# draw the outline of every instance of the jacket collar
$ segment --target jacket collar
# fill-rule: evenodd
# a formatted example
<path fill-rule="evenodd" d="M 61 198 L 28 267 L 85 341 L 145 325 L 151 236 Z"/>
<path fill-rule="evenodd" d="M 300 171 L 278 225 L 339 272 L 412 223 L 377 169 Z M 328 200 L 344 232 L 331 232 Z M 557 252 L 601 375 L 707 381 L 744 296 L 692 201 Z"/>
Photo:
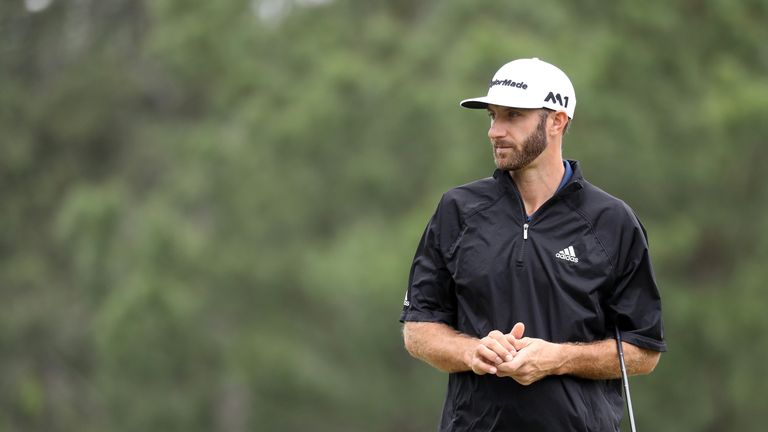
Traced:
<path fill-rule="evenodd" d="M 566 162 L 570 164 L 573 171 L 571 178 L 555 196 L 561 196 L 568 195 L 584 188 L 583 184 L 584 180 L 579 162 L 575 160 L 566 160 Z M 512 192 L 519 197 L 519 193 L 508 171 L 497 169 L 493 172 L 493 176 L 500 185 L 504 191 Z"/>

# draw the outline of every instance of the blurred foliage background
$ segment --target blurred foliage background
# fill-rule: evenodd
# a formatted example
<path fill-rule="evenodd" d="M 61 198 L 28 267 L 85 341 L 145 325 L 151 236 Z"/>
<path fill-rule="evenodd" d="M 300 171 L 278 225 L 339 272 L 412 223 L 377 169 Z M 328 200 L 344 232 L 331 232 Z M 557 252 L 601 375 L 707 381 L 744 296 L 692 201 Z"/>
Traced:
<path fill-rule="evenodd" d="M 398 320 L 410 262 L 420 235 L 439 198 L 448 188 L 490 175 L 493 169 L 485 114 L 459 109 L 459 99 L 483 94 L 494 71 L 509 59 L 537 56 L 556 64 L 571 76 L 580 102 L 563 148 L 566 157 L 581 160 L 587 178 L 632 205 L 648 229 L 662 296 L 669 348 L 653 375 L 631 379 L 638 427 L 656 431 L 762 431 L 768 381 L 761 369 L 768 361 L 768 216 L 768 146 L 768 3 L 764 0 L 603 1 L 323 0 L 5 0 L 0 3 L 0 294 L 0 431 L 434 431 L 440 412 L 447 377 L 409 356 L 402 347 Z"/>

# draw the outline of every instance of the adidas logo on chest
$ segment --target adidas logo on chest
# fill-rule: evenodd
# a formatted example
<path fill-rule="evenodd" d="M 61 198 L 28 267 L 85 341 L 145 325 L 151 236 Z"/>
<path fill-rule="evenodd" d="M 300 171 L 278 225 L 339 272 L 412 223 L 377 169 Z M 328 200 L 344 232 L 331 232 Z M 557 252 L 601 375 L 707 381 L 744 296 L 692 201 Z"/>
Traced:
<path fill-rule="evenodd" d="M 577 263 L 580 261 L 576 256 L 573 246 L 570 246 L 560 251 L 555 254 L 556 258 Z"/>

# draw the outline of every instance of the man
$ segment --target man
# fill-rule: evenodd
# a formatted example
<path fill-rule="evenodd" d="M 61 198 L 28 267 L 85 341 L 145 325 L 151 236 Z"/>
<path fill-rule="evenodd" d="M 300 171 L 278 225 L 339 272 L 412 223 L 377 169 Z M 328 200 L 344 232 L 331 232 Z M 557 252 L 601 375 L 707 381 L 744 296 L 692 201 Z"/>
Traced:
<path fill-rule="evenodd" d="M 440 427 L 441 431 L 618 431 L 623 409 L 619 364 L 613 328 L 619 328 L 628 374 L 650 374 L 665 349 L 660 299 L 652 270 L 644 228 L 627 204 L 586 182 L 576 161 L 563 161 L 561 149 L 564 132 L 573 116 L 576 100 L 573 86 L 564 72 L 550 64 L 535 58 L 516 60 L 506 64 L 493 76 L 487 96 L 461 101 L 463 108 L 486 109 L 490 117 L 489 136 L 497 169 L 493 176 L 451 190 L 444 194 L 421 239 L 412 266 L 402 316 L 405 347 L 414 356 L 450 374 Z"/>

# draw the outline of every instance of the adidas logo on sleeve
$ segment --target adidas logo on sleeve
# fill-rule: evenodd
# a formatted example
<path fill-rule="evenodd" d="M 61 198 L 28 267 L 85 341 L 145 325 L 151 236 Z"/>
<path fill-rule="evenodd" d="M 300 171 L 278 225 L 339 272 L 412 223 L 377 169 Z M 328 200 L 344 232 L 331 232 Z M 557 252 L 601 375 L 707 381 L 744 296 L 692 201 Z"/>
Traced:
<path fill-rule="evenodd" d="M 570 247 L 566 248 L 561 251 L 557 252 L 555 256 L 560 259 L 577 263 L 579 262 L 579 260 L 576 256 L 573 246 L 568 246 Z"/>

